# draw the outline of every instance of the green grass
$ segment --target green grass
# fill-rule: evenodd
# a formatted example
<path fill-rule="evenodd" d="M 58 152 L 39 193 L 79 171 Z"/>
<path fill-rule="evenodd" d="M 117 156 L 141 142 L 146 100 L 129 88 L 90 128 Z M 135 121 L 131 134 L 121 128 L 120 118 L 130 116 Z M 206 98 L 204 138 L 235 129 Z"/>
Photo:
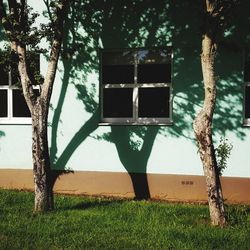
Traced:
<path fill-rule="evenodd" d="M 229 224 L 226 228 L 221 229 L 209 226 L 208 206 L 201 205 L 173 204 L 156 202 L 136 201 L 125 201 L 109 199 L 67 196 L 57 195 L 55 199 L 56 210 L 46 214 L 32 214 L 33 202 L 33 193 L 0 190 L 0 249 L 122 249 L 226 249 L 250 249 L 250 206 L 231 206 L 227 207 L 228 212 Z"/>

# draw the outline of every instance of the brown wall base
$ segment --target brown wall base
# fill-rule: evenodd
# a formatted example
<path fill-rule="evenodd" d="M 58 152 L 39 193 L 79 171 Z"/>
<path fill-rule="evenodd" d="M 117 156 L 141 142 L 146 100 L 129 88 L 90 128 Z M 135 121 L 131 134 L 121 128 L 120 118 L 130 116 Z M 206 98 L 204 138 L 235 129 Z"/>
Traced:
<path fill-rule="evenodd" d="M 60 176 L 55 185 L 54 191 L 59 193 L 108 196 L 127 198 L 134 198 L 136 193 L 137 198 L 144 198 L 150 195 L 151 199 L 156 199 L 173 201 L 196 202 L 206 202 L 205 178 L 201 176 L 176 175 L 158 174 L 147 174 L 149 175 L 136 174 L 131 177 L 126 173 L 103 172 L 77 171 L 76 172 Z M 227 203 L 235 203 L 250 204 L 250 178 L 222 177 L 222 184 L 224 196 Z M 0 172 L 0 188 L 33 190 L 33 177 L 32 170 L 18 170 L 2 169 Z"/>

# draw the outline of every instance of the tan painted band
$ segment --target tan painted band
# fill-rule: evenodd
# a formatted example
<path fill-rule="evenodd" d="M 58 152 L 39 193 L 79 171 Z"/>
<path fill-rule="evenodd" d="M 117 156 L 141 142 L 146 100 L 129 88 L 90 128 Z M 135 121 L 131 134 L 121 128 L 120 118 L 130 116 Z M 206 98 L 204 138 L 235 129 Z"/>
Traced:
<path fill-rule="evenodd" d="M 57 180 L 54 189 L 55 192 L 69 194 L 75 194 L 111 196 L 126 198 L 133 198 L 135 195 L 134 188 L 129 174 L 125 173 L 103 172 L 79 171 L 74 171 L 76 172 L 60 176 Z M 206 200 L 205 180 L 203 176 L 181 175 L 153 174 L 148 174 L 147 177 L 149 193 L 151 198 L 155 199 L 175 201 L 205 202 Z M 222 186 L 225 200 L 229 203 L 235 203 L 250 204 L 250 178 L 222 177 Z M 32 170 L 1 169 L 0 172 L 0 187 L 10 189 L 18 189 L 33 190 L 33 177 Z M 138 175 L 139 179 L 141 179 L 141 175 Z"/>

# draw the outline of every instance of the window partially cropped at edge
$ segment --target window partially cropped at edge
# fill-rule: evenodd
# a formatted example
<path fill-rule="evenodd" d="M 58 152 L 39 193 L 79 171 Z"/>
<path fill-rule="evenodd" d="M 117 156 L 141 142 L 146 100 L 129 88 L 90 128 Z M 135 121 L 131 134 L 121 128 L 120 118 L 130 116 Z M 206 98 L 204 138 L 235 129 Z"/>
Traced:
<path fill-rule="evenodd" d="M 244 69 L 244 96 L 243 121 L 243 125 L 246 126 L 250 126 L 250 50 L 246 48 L 245 52 Z"/>
<path fill-rule="evenodd" d="M 0 124 L 31 124 L 31 115 L 22 92 L 21 85 L 16 64 L 14 63 L 10 65 L 0 64 L 0 103 Z M 35 76 L 35 72 L 40 72 L 40 55 L 36 53 L 30 56 L 30 60 L 32 60 L 32 63 L 29 63 L 28 72 L 32 81 Z M 34 90 L 37 95 L 39 95 L 39 86 L 33 86 Z"/>
<path fill-rule="evenodd" d="M 172 85 L 172 48 L 154 48 L 152 49 L 140 49 L 108 50 L 101 50 L 100 86 L 101 123 L 110 124 L 172 124 L 172 105 L 171 101 Z"/>

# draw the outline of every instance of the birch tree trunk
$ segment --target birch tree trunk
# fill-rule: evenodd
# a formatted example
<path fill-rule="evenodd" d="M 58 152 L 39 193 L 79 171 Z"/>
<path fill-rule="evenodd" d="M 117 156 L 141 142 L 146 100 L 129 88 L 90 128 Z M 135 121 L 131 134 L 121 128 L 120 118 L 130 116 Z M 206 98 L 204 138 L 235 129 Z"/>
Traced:
<path fill-rule="evenodd" d="M 206 185 L 210 215 L 212 225 L 223 226 L 226 224 L 224 204 L 220 180 L 213 142 L 212 135 L 212 122 L 216 99 L 216 84 L 214 67 L 216 51 L 216 46 L 214 38 L 212 34 L 214 27 L 213 23 L 211 24 L 210 20 L 207 20 L 206 27 L 206 31 L 202 39 L 202 48 L 201 61 L 204 85 L 205 93 L 205 97 L 203 107 L 197 116 L 194 122 L 194 130 L 198 144 L 200 157 L 203 164 L 203 168 L 206 179 Z M 208 13 L 214 9 L 209 5 L 207 0 L 207 5 L 206 5 Z"/>
<path fill-rule="evenodd" d="M 18 57 L 18 69 L 21 81 L 22 88 L 25 99 L 30 111 L 32 120 L 32 149 L 35 198 L 34 212 L 44 212 L 53 209 L 53 177 L 51 169 L 49 152 L 48 148 L 47 127 L 48 112 L 57 66 L 63 35 L 64 20 L 69 6 L 69 0 L 59 0 L 55 9 L 55 16 L 50 21 L 52 22 L 54 35 L 51 45 L 50 55 L 48 61 L 48 67 L 44 82 L 41 86 L 40 96 L 36 95 L 32 87 L 34 83 L 30 82 L 32 78 L 28 75 L 26 55 L 27 40 L 24 40 L 30 35 L 28 31 L 32 22 L 28 22 L 28 8 L 27 1 L 21 1 L 19 4 L 16 0 L 8 1 L 9 12 L 6 12 L 3 0 L 0 0 L 0 20 L 10 41 L 12 51 L 14 51 Z"/>
<path fill-rule="evenodd" d="M 20 45 L 12 43 L 12 49 L 16 50 L 19 56 L 18 68 L 21 80 L 21 82 L 25 99 L 29 107 L 31 113 L 32 123 L 32 151 L 33 165 L 34 185 L 35 197 L 34 212 L 45 212 L 54 209 L 53 198 L 53 188 L 51 176 L 51 168 L 49 152 L 48 145 L 47 126 L 48 112 L 52 88 L 50 80 L 45 81 L 43 86 L 42 86 L 40 95 L 36 96 L 33 90 L 31 81 L 27 73 L 26 58 L 26 49 Z M 47 79 L 54 79 L 57 62 L 57 60 L 50 62 L 49 66 Z M 50 86 L 51 90 L 47 92 L 48 86 Z"/>

